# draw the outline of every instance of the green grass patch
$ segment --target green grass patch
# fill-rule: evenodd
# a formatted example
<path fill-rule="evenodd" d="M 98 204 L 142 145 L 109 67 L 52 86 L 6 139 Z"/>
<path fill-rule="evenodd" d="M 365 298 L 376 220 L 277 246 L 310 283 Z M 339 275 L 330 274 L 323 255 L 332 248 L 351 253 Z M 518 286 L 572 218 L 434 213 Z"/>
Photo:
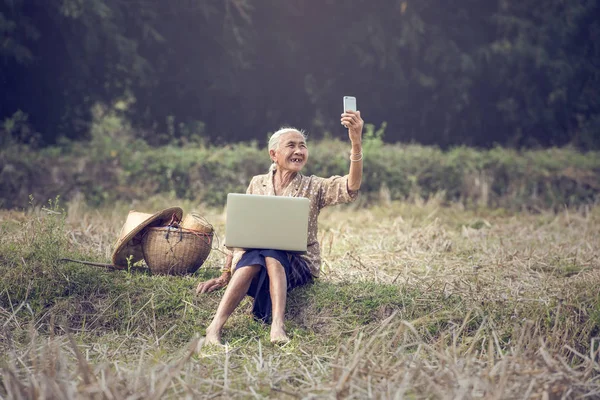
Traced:
<path fill-rule="evenodd" d="M 361 208 L 337 207 L 321 213 L 323 252 L 327 267 L 320 280 L 289 293 L 285 327 L 292 340 L 284 347 L 269 343 L 269 326 L 252 320 L 250 297 L 245 299 L 224 327 L 225 348 L 202 348 L 202 338 L 222 296 L 222 291 L 196 297 L 194 290 L 197 282 L 217 276 L 222 254 L 215 252 L 193 277 L 170 277 L 106 269 L 61 261 L 64 257 L 105 263 L 127 205 L 95 209 L 70 201 L 65 212 L 55 199 L 42 207 L 31 206 L 26 213 L 0 211 L 0 396 L 7 398 L 32 396 L 29 388 L 41 387 L 54 397 L 67 398 L 84 393 L 177 397 L 365 397 L 399 393 L 419 399 L 471 393 L 475 397 L 503 391 L 510 398 L 527 392 L 586 395 L 599 390 L 596 368 L 600 330 L 599 264 L 600 213 L 597 208 L 556 212 L 495 211 L 442 206 L 436 200 L 416 205 L 392 202 L 387 206 Z M 149 199 L 140 209 L 155 209 L 175 202 L 173 197 Z M 222 229 L 222 210 L 203 210 L 218 229 Z M 192 203 L 176 200 L 189 212 Z"/>

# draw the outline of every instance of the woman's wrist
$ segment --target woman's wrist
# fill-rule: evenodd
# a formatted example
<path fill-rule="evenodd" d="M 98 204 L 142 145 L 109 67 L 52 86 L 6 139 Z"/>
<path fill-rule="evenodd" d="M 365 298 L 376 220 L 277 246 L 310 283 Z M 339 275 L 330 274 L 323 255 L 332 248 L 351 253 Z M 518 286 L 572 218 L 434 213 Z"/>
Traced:
<path fill-rule="evenodd" d="M 226 284 L 230 281 L 231 277 L 231 271 L 229 270 L 224 270 L 219 278 L 224 284 Z"/>
<path fill-rule="evenodd" d="M 362 161 L 363 157 L 363 153 L 361 152 L 357 153 L 351 153 L 349 158 L 351 162 L 357 162 Z"/>
<path fill-rule="evenodd" d="M 350 157 L 349 157 L 352 162 L 357 162 L 362 160 L 363 158 L 362 146 L 360 142 L 352 142 L 352 146 L 350 154 Z"/>

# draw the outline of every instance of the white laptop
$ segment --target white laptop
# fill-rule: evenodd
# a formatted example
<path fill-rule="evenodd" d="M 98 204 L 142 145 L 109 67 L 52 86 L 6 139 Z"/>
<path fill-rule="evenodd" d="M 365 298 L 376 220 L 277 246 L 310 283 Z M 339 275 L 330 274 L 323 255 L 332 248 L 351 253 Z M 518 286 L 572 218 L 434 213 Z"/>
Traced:
<path fill-rule="evenodd" d="M 310 200 L 302 197 L 291 197 L 255 195 L 228 193 L 227 200 L 225 244 L 228 248 L 255 249 L 268 249 L 283 250 L 293 252 L 306 252 L 307 248 L 308 224 Z"/>

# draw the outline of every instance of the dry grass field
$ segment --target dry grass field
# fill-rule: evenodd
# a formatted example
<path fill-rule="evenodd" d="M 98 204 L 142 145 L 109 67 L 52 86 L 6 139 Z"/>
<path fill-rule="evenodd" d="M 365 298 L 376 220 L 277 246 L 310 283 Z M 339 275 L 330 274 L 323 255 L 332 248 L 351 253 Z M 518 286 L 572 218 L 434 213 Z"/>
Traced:
<path fill-rule="evenodd" d="M 217 275 L 224 256 L 216 249 L 194 277 L 160 277 L 60 262 L 62 257 L 108 262 L 113 245 L 130 205 L 91 210 L 78 200 L 62 206 L 32 207 L 24 212 L 0 211 L 0 398 L 272 398 L 511 398 L 600 398 L 600 206 L 572 210 L 528 212 L 510 212 L 502 210 L 466 210 L 459 204 L 444 207 L 434 200 L 424 203 L 383 202 L 375 207 L 347 206 L 324 209 L 320 218 L 320 239 L 323 256 L 323 276 L 316 284 L 295 290 L 289 295 L 287 329 L 293 340 L 282 347 L 268 342 L 268 327 L 252 320 L 249 301 L 245 301 L 224 327 L 225 348 L 203 347 L 202 334 L 223 293 L 196 296 L 193 291 L 198 281 Z M 224 231 L 224 210 L 210 209 L 185 201 L 159 197 L 132 206 L 139 211 L 150 212 L 174 205 L 203 214 L 222 238 Z"/>

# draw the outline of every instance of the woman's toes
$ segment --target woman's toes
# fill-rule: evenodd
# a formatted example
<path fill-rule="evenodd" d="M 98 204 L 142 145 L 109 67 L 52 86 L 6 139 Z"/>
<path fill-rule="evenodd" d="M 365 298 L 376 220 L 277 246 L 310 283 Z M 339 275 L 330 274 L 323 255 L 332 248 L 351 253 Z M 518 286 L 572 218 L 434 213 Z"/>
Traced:
<path fill-rule="evenodd" d="M 290 340 L 285 331 L 282 327 L 276 326 L 272 326 L 271 328 L 270 339 L 272 343 L 277 344 L 284 344 L 290 341 Z"/>

